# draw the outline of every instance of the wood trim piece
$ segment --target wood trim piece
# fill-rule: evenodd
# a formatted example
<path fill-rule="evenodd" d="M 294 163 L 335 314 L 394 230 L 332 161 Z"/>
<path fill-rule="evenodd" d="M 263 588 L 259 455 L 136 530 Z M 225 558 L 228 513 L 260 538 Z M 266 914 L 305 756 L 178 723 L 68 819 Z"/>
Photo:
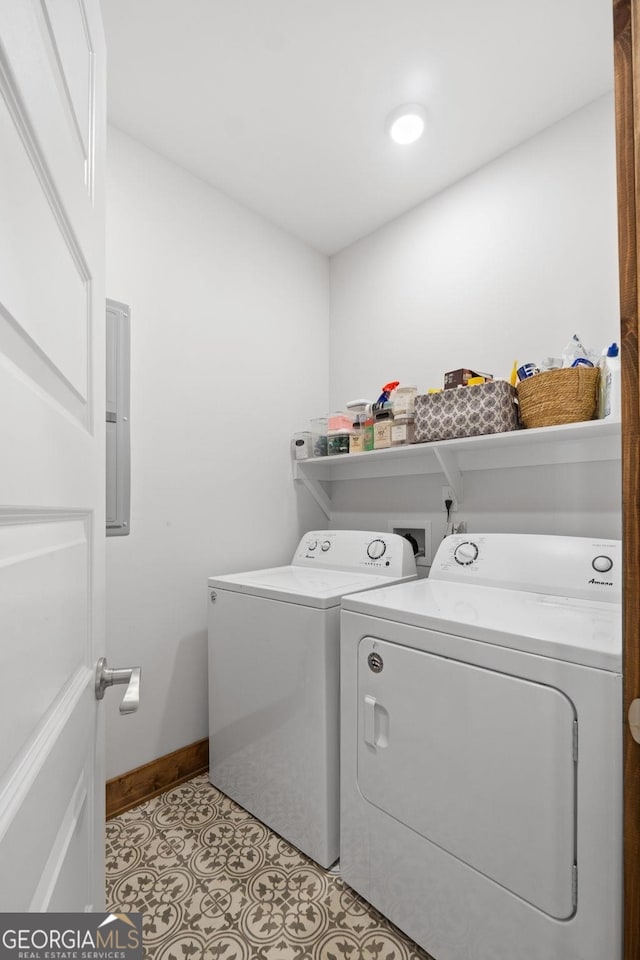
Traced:
<path fill-rule="evenodd" d="M 624 960 L 639 960 L 640 949 L 640 747 L 632 738 L 626 720 L 630 702 L 640 694 L 640 396 L 638 341 L 638 223 L 640 218 L 637 166 L 640 149 L 640 61 L 637 48 L 640 41 L 640 0 L 613 0 L 617 159 L 621 337 L 622 402 L 622 476 L 624 585 L 623 594 L 623 663 L 624 685 L 623 703 L 624 783 Z"/>
<path fill-rule="evenodd" d="M 106 784 L 106 820 L 110 819 L 207 770 L 209 766 L 209 739 L 205 738 L 181 748 L 110 780 Z"/>

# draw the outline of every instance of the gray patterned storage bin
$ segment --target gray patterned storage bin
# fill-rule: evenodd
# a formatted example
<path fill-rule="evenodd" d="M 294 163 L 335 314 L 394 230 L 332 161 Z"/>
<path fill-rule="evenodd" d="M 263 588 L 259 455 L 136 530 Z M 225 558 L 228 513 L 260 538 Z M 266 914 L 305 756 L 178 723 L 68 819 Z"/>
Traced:
<path fill-rule="evenodd" d="M 418 395 L 415 400 L 415 443 L 511 431 L 519 428 L 516 389 L 505 381 L 499 380 L 473 386 L 448 389 L 436 394 Z"/>

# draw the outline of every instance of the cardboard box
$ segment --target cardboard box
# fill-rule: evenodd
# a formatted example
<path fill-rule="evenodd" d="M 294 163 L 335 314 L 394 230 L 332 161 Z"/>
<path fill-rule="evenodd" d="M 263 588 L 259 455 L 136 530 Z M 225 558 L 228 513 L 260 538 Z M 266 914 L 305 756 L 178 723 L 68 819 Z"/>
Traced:
<path fill-rule="evenodd" d="M 415 443 L 497 433 L 519 429 L 516 389 L 504 380 L 498 380 L 462 389 L 446 390 L 435 394 L 417 395 L 415 402 Z"/>
<path fill-rule="evenodd" d="M 492 380 L 494 375 L 478 372 L 463 368 L 445 373 L 444 378 L 444 389 L 456 388 L 459 386 L 467 386 L 468 380 L 474 377 L 483 377 L 488 380 Z"/>

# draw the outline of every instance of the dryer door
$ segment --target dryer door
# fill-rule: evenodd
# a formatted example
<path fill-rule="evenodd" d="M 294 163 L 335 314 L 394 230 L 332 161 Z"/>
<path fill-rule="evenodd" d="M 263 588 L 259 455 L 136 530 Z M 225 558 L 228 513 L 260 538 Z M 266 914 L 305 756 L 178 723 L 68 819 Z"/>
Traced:
<path fill-rule="evenodd" d="M 366 800 L 481 873 L 556 919 L 567 919 L 576 907 L 573 881 L 576 847 L 574 733 L 575 711 L 569 698 L 553 687 L 368 637 L 358 644 L 358 786 Z"/>

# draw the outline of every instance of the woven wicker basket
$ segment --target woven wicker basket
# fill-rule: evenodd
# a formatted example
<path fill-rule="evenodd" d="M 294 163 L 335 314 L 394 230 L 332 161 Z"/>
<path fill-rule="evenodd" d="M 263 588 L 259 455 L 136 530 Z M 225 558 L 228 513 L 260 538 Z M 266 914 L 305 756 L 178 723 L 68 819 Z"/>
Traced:
<path fill-rule="evenodd" d="M 593 419 L 596 411 L 598 385 L 600 372 L 597 367 L 578 366 L 545 372 L 523 380 L 517 386 L 520 419 L 525 428 L 532 428 L 584 421 Z"/>

